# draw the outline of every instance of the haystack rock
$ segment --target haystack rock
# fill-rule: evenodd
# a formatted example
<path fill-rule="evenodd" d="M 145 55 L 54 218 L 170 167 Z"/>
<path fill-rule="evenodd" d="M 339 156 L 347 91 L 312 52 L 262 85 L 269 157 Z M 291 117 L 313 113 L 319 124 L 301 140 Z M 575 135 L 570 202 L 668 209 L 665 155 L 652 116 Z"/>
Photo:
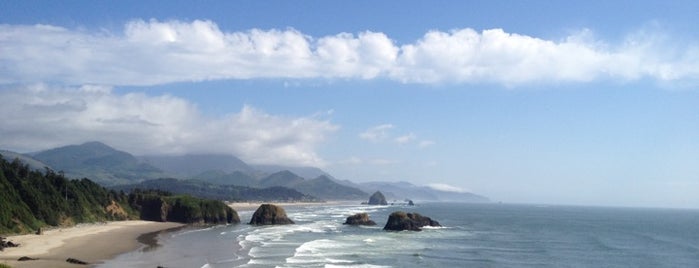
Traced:
<path fill-rule="evenodd" d="M 294 224 L 294 222 L 290 219 L 287 216 L 284 209 L 278 206 L 271 204 L 262 204 L 254 213 L 249 224 L 254 225 L 273 225 Z"/>
<path fill-rule="evenodd" d="M 346 218 L 346 222 L 343 224 L 352 225 L 365 225 L 370 226 L 377 225 L 374 221 L 370 219 L 368 214 L 366 213 L 357 213 L 356 215 L 350 216 Z"/>
<path fill-rule="evenodd" d="M 376 191 L 370 198 L 368 204 L 371 205 L 388 205 L 388 204 L 384 195 L 379 191 Z"/>
<path fill-rule="evenodd" d="M 405 230 L 416 231 L 421 231 L 423 226 L 430 226 L 437 227 L 441 226 L 438 222 L 433 220 L 429 217 L 423 216 L 417 213 L 406 213 L 401 211 L 397 211 L 390 214 L 387 222 L 383 230 L 396 231 L 401 231 Z"/>

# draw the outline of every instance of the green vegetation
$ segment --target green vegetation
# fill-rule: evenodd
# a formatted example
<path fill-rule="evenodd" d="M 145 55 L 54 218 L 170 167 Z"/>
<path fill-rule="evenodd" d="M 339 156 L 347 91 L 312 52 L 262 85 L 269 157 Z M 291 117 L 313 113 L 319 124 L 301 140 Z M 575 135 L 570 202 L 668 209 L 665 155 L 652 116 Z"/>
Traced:
<path fill-rule="evenodd" d="M 69 180 L 61 173 L 57 173 L 47 168 L 44 172 L 33 170 L 27 165 L 17 159 L 9 163 L 0 156 L 0 233 L 29 233 L 45 226 L 69 226 L 77 223 L 133 219 L 159 220 L 149 215 L 155 212 L 150 210 L 158 206 L 158 211 L 164 211 L 166 217 L 160 217 L 159 221 L 174 221 L 188 223 L 213 223 L 236 222 L 237 214 L 220 201 L 204 200 L 187 196 L 173 196 L 165 192 L 150 192 L 135 191 L 127 195 L 122 191 L 109 190 L 87 179 Z"/>
<path fill-rule="evenodd" d="M 4 264 L 0 263 L 0 268 L 13 268 L 11 266 Z"/>
<path fill-rule="evenodd" d="M 296 190 L 284 187 L 255 188 L 242 186 L 212 184 L 196 180 L 158 179 L 141 182 L 139 184 L 115 186 L 113 189 L 124 191 L 131 191 L 135 189 L 157 189 L 179 194 L 185 194 L 201 198 L 230 201 L 263 201 L 267 202 L 280 201 L 302 201 L 306 202 L 319 201 L 317 198 L 303 194 Z"/>

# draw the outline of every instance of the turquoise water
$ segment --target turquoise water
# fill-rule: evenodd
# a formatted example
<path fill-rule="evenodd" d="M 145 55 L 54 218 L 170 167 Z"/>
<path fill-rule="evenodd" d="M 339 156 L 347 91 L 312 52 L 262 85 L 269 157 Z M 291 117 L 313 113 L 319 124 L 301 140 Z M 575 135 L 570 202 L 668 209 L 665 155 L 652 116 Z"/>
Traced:
<path fill-rule="evenodd" d="M 481 204 L 424 203 L 414 207 L 342 205 L 287 208 L 287 215 L 298 223 L 294 225 L 258 227 L 244 224 L 198 229 L 191 228 L 160 235 L 160 246 L 125 254 L 98 267 L 237 267 L 699 267 L 699 211 L 691 210 L 612 208 L 521 205 Z M 421 213 L 438 221 L 445 227 L 425 229 L 421 232 L 386 232 L 381 229 L 389 214 L 398 210 Z M 342 225 L 346 217 L 358 212 L 367 212 L 379 225 L 375 227 L 355 227 Z M 242 212 L 241 218 L 244 222 L 248 220 L 252 212 Z"/>

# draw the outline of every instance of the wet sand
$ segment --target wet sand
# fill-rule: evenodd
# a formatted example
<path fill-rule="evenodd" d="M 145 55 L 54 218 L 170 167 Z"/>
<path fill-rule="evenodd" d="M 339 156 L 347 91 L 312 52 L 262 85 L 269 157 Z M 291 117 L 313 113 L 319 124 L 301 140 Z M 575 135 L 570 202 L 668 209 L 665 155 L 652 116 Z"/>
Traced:
<path fill-rule="evenodd" d="M 94 265 L 115 257 L 120 254 L 138 249 L 142 244 L 137 240 L 144 234 L 180 227 L 184 225 L 179 223 L 169 223 L 142 221 L 120 221 L 106 223 L 84 224 L 68 228 L 58 228 L 45 231 L 42 235 L 26 235 L 10 236 L 6 239 L 20 244 L 20 247 L 6 249 L 0 253 L 0 263 L 4 263 L 16 268 L 28 268 L 51 267 L 61 268 L 82 267 L 86 266 L 68 263 L 65 259 L 72 258 L 84 261 Z M 32 261 L 16 261 L 23 256 L 40 259 Z"/>

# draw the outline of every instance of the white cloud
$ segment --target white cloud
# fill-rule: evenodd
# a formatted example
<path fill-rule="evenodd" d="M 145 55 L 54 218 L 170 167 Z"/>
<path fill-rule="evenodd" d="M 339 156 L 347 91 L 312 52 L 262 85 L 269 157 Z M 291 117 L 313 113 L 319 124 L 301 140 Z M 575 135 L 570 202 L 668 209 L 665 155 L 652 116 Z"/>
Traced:
<path fill-rule="evenodd" d="M 441 191 L 450 192 L 464 193 L 469 192 L 468 190 L 458 187 L 447 184 L 441 183 L 435 183 L 431 184 L 426 185 L 433 189 Z"/>
<path fill-rule="evenodd" d="M 404 144 L 409 143 L 415 140 L 417 137 L 415 134 L 411 133 L 401 136 L 395 138 L 394 141 L 400 144 Z"/>
<path fill-rule="evenodd" d="M 510 86 L 531 83 L 583 82 L 606 79 L 625 81 L 648 78 L 661 82 L 699 80 L 699 45 L 674 42 L 670 37 L 663 37 L 660 29 L 643 30 L 629 34 L 620 44 L 612 44 L 596 39 L 590 30 L 583 30 L 556 41 L 494 29 L 478 31 L 468 28 L 446 31 L 430 31 L 414 43 L 397 44 L 387 35 L 379 32 L 343 33 L 328 36 L 312 37 L 294 29 L 250 30 L 242 32 L 226 32 L 211 21 L 179 21 L 135 20 L 125 23 L 123 33 L 91 32 L 48 25 L 0 25 L 0 83 L 9 84 L 45 82 L 75 85 L 90 84 L 117 85 L 150 85 L 186 81 L 223 79 L 278 78 L 302 79 L 307 78 L 390 79 L 407 83 L 496 83 Z"/>
<path fill-rule="evenodd" d="M 253 163 L 323 166 L 326 162 L 316 154 L 315 149 L 330 134 L 337 130 L 338 126 L 317 116 L 301 117 L 291 117 L 269 114 L 246 105 L 238 112 L 215 118 L 203 116 L 196 105 L 186 100 L 168 95 L 154 96 L 138 93 L 120 95 L 112 92 L 108 87 L 86 86 L 78 88 L 57 88 L 39 84 L 15 89 L 7 89 L 0 92 L 3 104 L 0 108 L 0 148 L 24 151 L 42 150 L 57 146 L 97 140 L 136 154 L 224 153 L 233 154 Z"/>
<path fill-rule="evenodd" d="M 435 142 L 431 140 L 423 140 L 419 142 L 418 146 L 421 148 L 426 148 L 431 146 L 435 144 L 437 142 Z"/>
<path fill-rule="evenodd" d="M 365 140 L 367 140 L 373 142 L 378 142 L 387 139 L 389 136 L 389 131 L 395 127 L 391 124 L 381 124 L 383 125 L 374 126 L 359 134 L 359 137 Z"/>

